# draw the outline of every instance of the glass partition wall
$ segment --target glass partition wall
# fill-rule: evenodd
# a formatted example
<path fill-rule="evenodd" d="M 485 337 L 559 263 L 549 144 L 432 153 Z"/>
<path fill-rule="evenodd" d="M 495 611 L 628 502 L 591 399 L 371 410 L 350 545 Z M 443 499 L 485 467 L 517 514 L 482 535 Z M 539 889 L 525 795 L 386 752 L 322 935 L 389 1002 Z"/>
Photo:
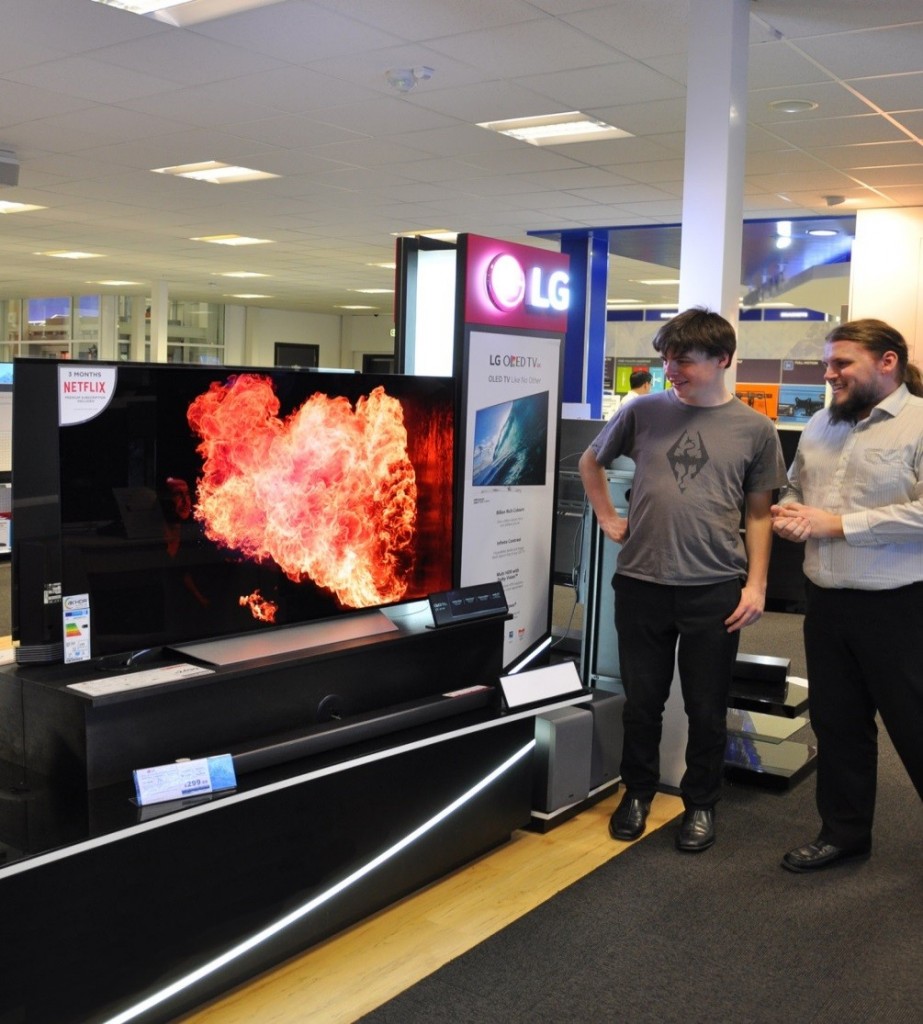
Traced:
<path fill-rule="evenodd" d="M 140 296 L 114 296 L 86 295 L 0 300 L 0 362 L 9 362 L 20 356 L 92 360 L 104 357 L 127 361 L 132 358 L 142 361 L 150 360 L 151 301 Z M 193 364 L 220 364 L 224 362 L 224 305 L 195 301 L 171 301 L 168 310 L 167 337 L 167 362 Z M 108 305 L 112 312 L 108 317 L 103 313 Z"/>

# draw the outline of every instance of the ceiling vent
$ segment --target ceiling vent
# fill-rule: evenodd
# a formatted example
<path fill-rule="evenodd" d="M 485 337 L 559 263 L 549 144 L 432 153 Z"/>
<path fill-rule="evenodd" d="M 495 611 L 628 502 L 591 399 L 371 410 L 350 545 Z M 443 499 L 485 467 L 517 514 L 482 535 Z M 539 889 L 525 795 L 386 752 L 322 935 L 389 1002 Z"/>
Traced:
<path fill-rule="evenodd" d="M 15 153 L 9 150 L 4 149 L 0 149 L 0 186 L 18 186 L 20 165 Z"/>

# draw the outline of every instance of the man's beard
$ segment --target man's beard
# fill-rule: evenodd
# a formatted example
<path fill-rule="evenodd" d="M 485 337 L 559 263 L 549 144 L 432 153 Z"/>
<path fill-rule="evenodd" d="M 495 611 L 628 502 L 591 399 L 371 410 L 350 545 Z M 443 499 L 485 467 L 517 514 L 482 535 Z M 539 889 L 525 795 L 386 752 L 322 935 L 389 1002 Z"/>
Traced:
<path fill-rule="evenodd" d="M 874 387 L 869 384 L 857 384 L 845 400 L 832 402 L 828 409 L 829 418 L 832 423 L 849 422 L 854 423 L 860 418 L 859 414 L 868 412 L 878 403 L 880 399 Z"/>

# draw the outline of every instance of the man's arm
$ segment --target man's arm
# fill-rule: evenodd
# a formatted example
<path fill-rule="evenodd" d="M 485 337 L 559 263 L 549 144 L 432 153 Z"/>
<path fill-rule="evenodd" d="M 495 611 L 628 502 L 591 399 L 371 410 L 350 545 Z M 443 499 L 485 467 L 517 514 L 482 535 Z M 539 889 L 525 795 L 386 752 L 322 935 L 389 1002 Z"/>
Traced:
<path fill-rule="evenodd" d="M 748 493 L 745 497 L 745 535 L 744 540 L 748 561 L 748 576 L 743 588 L 738 606 L 725 623 L 729 632 L 735 632 L 759 619 L 764 611 L 773 529 L 771 511 L 772 491 Z"/>
<path fill-rule="evenodd" d="M 580 458 L 578 466 L 583 485 L 600 527 L 605 535 L 617 543 L 622 543 L 627 535 L 628 522 L 626 518 L 620 517 L 614 508 L 604 467 L 598 463 L 595 452 L 589 447 Z"/>

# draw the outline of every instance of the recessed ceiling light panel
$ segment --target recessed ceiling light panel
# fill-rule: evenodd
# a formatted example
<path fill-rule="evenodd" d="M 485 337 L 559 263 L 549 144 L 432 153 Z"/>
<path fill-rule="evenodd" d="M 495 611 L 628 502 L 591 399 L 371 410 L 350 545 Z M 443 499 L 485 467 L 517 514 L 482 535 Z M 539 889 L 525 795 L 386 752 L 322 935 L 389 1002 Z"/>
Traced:
<path fill-rule="evenodd" d="M 0 214 L 6 214 L 23 212 L 27 212 L 44 209 L 44 206 L 6 201 L 0 201 Z"/>
<path fill-rule="evenodd" d="M 280 177 L 274 173 L 233 165 L 228 165 L 218 161 L 204 161 L 202 162 L 152 169 L 153 173 L 175 176 L 216 184 L 238 183 Z"/>
<path fill-rule="evenodd" d="M 223 234 L 211 236 L 201 236 L 190 238 L 194 241 L 199 241 L 232 246 L 239 246 L 261 244 L 269 244 L 273 240 L 250 237 L 233 234 Z"/>
<path fill-rule="evenodd" d="M 632 137 L 628 132 L 577 111 L 565 113 L 478 123 L 479 126 L 536 146 L 557 145 Z"/>
<path fill-rule="evenodd" d="M 57 250 L 53 251 L 36 252 L 35 255 L 77 260 L 82 259 L 96 258 L 101 257 L 101 254 L 78 251 Z"/>
<path fill-rule="evenodd" d="M 282 0 L 95 0 L 95 2 L 161 21 L 174 26 L 186 26 L 277 3 Z"/>

